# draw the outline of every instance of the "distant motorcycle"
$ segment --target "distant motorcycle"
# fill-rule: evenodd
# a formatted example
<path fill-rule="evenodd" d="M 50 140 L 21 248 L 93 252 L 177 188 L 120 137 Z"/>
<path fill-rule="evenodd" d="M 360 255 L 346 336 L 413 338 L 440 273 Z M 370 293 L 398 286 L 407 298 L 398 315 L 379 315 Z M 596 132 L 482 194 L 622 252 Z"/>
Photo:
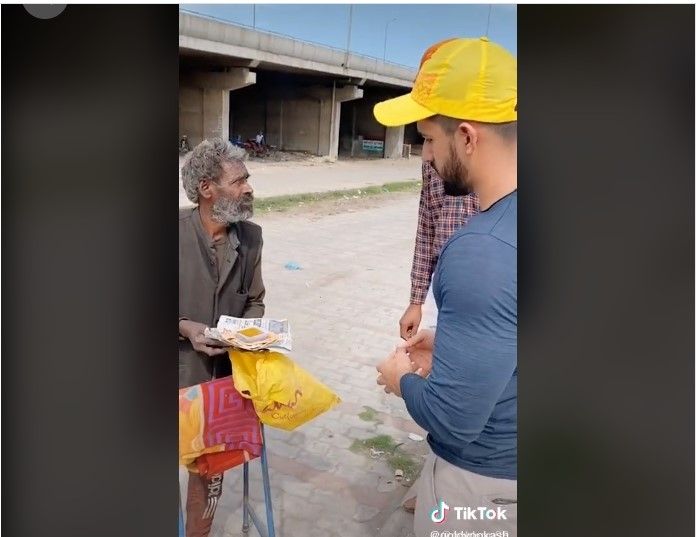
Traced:
<path fill-rule="evenodd" d="M 268 146 L 258 143 L 254 140 L 249 139 L 242 145 L 248 154 L 257 157 L 263 157 L 267 156 L 270 152 Z"/>
<path fill-rule="evenodd" d="M 258 135 L 257 135 L 256 139 L 248 139 L 247 141 L 243 142 L 240 135 L 236 135 L 231 141 L 232 144 L 245 150 L 248 155 L 261 158 L 270 155 L 270 147 L 263 143 L 263 137 Z"/>

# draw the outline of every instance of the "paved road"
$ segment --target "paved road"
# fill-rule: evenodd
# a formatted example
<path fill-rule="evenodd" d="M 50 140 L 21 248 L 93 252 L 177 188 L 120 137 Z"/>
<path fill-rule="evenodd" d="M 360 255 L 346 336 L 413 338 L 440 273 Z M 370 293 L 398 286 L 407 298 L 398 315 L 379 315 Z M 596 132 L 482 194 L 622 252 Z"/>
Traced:
<path fill-rule="evenodd" d="M 265 229 L 263 269 L 267 290 L 267 316 L 291 320 L 294 338 L 293 359 L 341 395 L 343 402 L 339 407 L 291 433 L 267 428 L 274 507 L 279 537 L 319 536 L 324 537 L 407 537 L 412 518 L 397 507 L 407 490 L 401 483 L 392 492 L 377 492 L 379 481 L 394 475 L 386 463 L 349 451 L 352 441 L 382 434 L 391 435 L 397 443 L 403 442 L 419 461 L 426 449 L 425 442 L 409 441 L 408 432 L 424 433 L 408 416 L 402 400 L 382 392 L 375 384 L 375 366 L 398 342 L 397 323 L 409 297 L 409 275 L 417 213 L 417 194 L 399 194 L 336 214 L 268 214 L 255 220 Z M 241 469 L 226 473 L 225 490 L 215 521 L 213 536 L 241 535 Z M 260 502 L 262 496 L 258 461 L 252 463 L 252 498 Z M 364 421 L 358 417 L 365 404 L 377 411 L 376 421 Z M 283 267 L 290 261 L 299 264 L 303 270 L 289 271 Z"/>

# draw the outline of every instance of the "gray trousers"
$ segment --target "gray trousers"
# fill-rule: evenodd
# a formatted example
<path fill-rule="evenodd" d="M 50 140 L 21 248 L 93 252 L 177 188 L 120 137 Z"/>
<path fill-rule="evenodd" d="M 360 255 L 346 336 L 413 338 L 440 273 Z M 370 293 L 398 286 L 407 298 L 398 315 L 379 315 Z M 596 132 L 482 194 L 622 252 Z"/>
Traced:
<path fill-rule="evenodd" d="M 416 537 L 438 537 L 438 533 L 450 531 L 452 536 L 463 537 L 517 537 L 517 481 L 487 477 L 459 468 L 438 457 L 431 452 L 426 461 L 418 483 L 416 509 L 414 520 L 414 530 Z M 443 509 L 442 502 L 450 509 Z"/>

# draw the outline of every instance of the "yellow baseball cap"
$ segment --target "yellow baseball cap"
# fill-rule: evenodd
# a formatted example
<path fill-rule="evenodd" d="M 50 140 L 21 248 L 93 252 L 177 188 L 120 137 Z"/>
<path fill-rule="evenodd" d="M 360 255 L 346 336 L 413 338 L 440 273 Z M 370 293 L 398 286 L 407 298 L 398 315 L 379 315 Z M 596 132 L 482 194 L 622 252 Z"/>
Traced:
<path fill-rule="evenodd" d="M 501 46 L 489 41 L 485 36 L 477 39 L 465 38 L 448 39 L 432 46 L 425 52 L 411 93 L 376 104 L 373 112 L 377 121 L 386 126 L 399 126 L 418 121 L 438 114 L 450 117 L 488 123 L 503 123 L 517 120 L 517 66 L 515 57 Z"/>

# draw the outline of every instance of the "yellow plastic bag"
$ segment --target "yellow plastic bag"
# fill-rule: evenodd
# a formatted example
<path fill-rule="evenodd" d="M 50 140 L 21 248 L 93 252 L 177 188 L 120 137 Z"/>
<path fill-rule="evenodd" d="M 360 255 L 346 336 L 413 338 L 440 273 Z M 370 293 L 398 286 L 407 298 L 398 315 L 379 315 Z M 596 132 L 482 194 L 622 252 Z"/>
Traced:
<path fill-rule="evenodd" d="M 235 388 L 243 396 L 251 399 L 261 423 L 285 430 L 292 430 L 329 410 L 341 402 L 340 398 L 326 386 L 320 382 L 282 353 L 273 351 L 252 352 L 230 349 L 228 353 L 232 363 L 233 377 Z"/>

